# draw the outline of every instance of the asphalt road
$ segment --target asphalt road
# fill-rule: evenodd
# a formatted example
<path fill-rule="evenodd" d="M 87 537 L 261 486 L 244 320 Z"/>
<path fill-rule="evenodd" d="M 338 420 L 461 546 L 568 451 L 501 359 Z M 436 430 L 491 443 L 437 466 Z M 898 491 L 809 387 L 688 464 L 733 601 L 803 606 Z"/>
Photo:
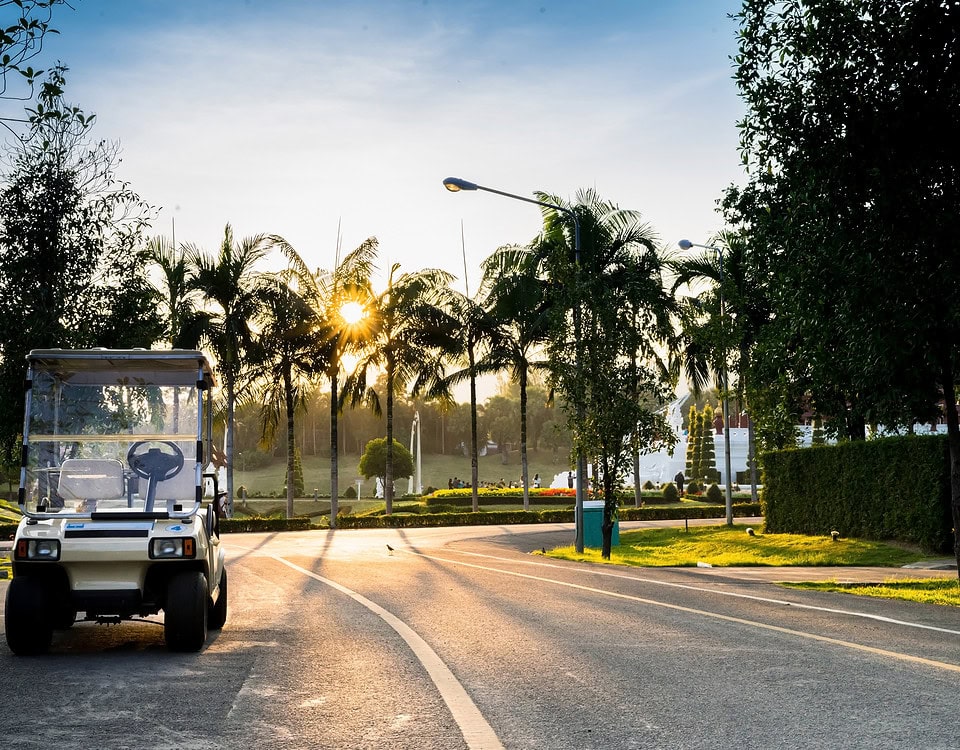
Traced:
<path fill-rule="evenodd" d="M 788 590 L 769 582 L 785 576 L 779 570 L 627 569 L 559 562 L 529 552 L 572 541 L 570 526 L 319 532 L 229 535 L 230 611 L 227 624 L 198 655 L 168 654 L 159 624 L 79 625 L 56 636 L 50 655 L 18 659 L 0 644 L 0 737 L 5 748 L 498 748 L 667 748 L 680 750 L 738 748 L 895 748 L 955 750 L 960 744 L 960 611 L 947 608 Z M 884 577 L 873 570 L 847 570 L 841 577 Z M 839 572 L 819 569 L 803 577 L 835 577 Z"/>

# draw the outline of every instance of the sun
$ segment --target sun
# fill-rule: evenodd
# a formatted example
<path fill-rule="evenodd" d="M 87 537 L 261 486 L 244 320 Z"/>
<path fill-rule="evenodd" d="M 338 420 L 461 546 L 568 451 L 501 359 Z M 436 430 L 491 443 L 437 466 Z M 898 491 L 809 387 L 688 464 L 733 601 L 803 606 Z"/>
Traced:
<path fill-rule="evenodd" d="M 366 315 L 366 311 L 363 305 L 354 301 L 350 301 L 341 305 L 339 309 L 340 316 L 347 325 L 354 325 L 363 320 Z"/>

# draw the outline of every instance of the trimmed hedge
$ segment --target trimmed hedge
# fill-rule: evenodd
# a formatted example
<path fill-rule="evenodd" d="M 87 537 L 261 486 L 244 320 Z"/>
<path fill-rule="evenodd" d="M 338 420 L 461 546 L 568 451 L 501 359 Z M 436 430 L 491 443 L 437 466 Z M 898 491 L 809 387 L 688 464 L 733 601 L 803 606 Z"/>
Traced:
<path fill-rule="evenodd" d="M 549 523 L 571 523 L 575 520 L 573 507 L 562 509 L 550 509 L 525 511 L 521 509 L 506 511 L 395 513 L 391 515 L 338 516 L 338 527 L 343 529 L 440 527 L 445 526 Z M 674 520 L 712 518 L 722 518 L 725 514 L 725 506 L 693 505 L 685 508 L 648 506 L 637 508 L 631 505 L 619 508 L 618 515 L 620 521 L 651 520 Z M 290 518 L 238 517 L 220 520 L 221 533 L 296 531 L 315 528 L 307 515 Z M 734 515 L 739 517 L 760 515 L 760 505 L 748 503 L 738 503 L 733 506 Z M 13 538 L 17 524 L 0 524 L 0 538 Z"/>
<path fill-rule="evenodd" d="M 311 518 L 304 516 L 298 516 L 290 519 L 282 518 L 268 518 L 254 516 L 250 517 L 244 517 L 224 518 L 220 520 L 220 529 L 222 533 L 245 532 L 286 531 L 308 530 L 312 528 Z"/>
<path fill-rule="evenodd" d="M 342 516 L 338 518 L 338 527 L 343 528 L 398 528 L 476 525 L 524 524 L 543 523 L 573 523 L 574 511 L 570 509 L 549 509 L 537 511 L 495 511 L 413 514 L 396 513 L 390 516 Z M 721 518 L 725 516 L 725 506 L 700 506 L 686 508 L 650 507 L 620 507 L 619 512 L 619 521 L 639 520 L 673 520 L 711 518 Z M 759 504 L 744 503 L 733 505 L 734 515 L 739 517 L 760 515 Z"/>
<path fill-rule="evenodd" d="M 946 436 L 904 436 L 772 452 L 763 456 L 764 486 L 761 502 L 768 532 L 825 535 L 836 529 L 843 536 L 914 543 L 929 551 L 948 552 L 953 546 L 950 500 L 949 456 Z"/>

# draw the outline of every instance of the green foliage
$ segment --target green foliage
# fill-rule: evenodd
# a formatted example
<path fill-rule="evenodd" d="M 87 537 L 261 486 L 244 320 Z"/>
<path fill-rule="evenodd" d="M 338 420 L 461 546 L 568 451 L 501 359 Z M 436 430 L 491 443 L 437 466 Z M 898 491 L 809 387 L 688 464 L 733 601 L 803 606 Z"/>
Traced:
<path fill-rule="evenodd" d="M 295 447 L 293 467 L 294 473 L 294 497 L 305 497 L 305 487 L 301 455 L 299 447 Z M 285 481 L 282 492 L 285 497 L 287 493 L 287 486 Z"/>
<path fill-rule="evenodd" d="M 830 417 L 840 435 L 863 440 L 867 421 L 894 427 L 929 421 L 944 395 L 951 410 L 958 369 L 960 297 L 942 292 L 960 285 L 960 266 L 953 255 L 944 263 L 944 251 L 960 233 L 960 193 L 953 187 L 960 160 L 943 128 L 956 123 L 960 104 L 960 77 L 957 73 L 958 5 L 954 2 L 847 0 L 785 2 L 750 0 L 734 16 L 739 26 L 735 76 L 746 111 L 740 123 L 741 153 L 750 179 L 746 187 L 729 189 L 723 206 L 730 222 L 748 231 L 756 250 L 751 265 L 770 285 L 763 294 L 771 314 L 751 356 L 750 381 L 775 389 L 776 398 L 764 405 L 770 416 L 793 417 L 805 404 Z M 761 434 L 789 444 L 782 419 L 757 419 Z"/>
<path fill-rule="evenodd" d="M 385 438 L 378 438 L 368 442 L 361 457 L 358 469 L 360 474 L 366 478 L 379 477 L 382 481 L 386 475 L 387 443 Z M 413 455 L 400 442 L 393 439 L 393 476 L 397 478 L 408 477 L 413 474 Z"/>
<path fill-rule="evenodd" d="M 642 486 L 643 491 L 644 490 L 651 490 L 655 489 L 655 485 L 654 484 L 651 480 L 647 480 Z"/>
<path fill-rule="evenodd" d="M 355 486 L 351 484 L 346 489 L 343 494 L 344 498 L 353 499 L 357 498 L 357 492 Z"/>
<path fill-rule="evenodd" d="M 764 484 L 762 499 L 767 530 L 774 532 L 827 535 L 834 529 L 843 536 L 882 540 L 894 539 L 918 544 L 931 551 L 946 551 L 951 547 L 950 490 L 947 438 L 940 436 L 906 436 L 766 453 L 763 458 Z"/>
<path fill-rule="evenodd" d="M 221 518 L 220 523 L 221 532 L 227 533 L 236 532 L 260 532 L 309 530 L 312 526 L 310 518 L 303 516 L 299 516 L 291 518 L 266 518 L 258 516 L 245 517 Z"/>
<path fill-rule="evenodd" d="M 716 467 L 715 432 L 713 425 L 716 411 L 708 404 L 704 409 L 701 418 L 701 436 L 700 443 L 701 449 L 700 474 L 697 478 L 706 482 L 715 481 L 720 477 Z"/>
<path fill-rule="evenodd" d="M 538 511 L 492 511 L 368 516 L 341 516 L 340 528 L 403 528 L 471 525 L 489 525 L 543 523 L 572 523 L 574 512 L 572 508 L 563 510 L 549 509 Z M 620 521 L 639 520 L 656 520 L 716 518 L 723 518 L 725 514 L 724 506 L 699 506 L 681 509 L 662 507 L 622 507 L 618 512 Z M 759 515 L 759 506 L 752 504 L 735 504 L 734 515 L 739 517 Z"/>
<path fill-rule="evenodd" d="M 22 427 L 24 358 L 31 348 L 148 347 L 163 334 L 156 291 L 147 280 L 145 255 L 141 247 L 143 231 L 154 212 L 128 186 L 116 180 L 114 171 L 119 161 L 118 147 L 89 140 L 90 119 L 75 107 L 67 108 L 62 99 L 63 68 L 55 68 L 50 74 L 59 93 L 46 92 L 44 102 L 64 116 L 42 118 L 33 124 L 33 138 L 20 143 L 9 155 L 10 168 L 0 191 L 0 388 L 7 396 L 0 401 L 0 445 L 9 457 L 15 450 L 15 438 Z"/>
<path fill-rule="evenodd" d="M 676 485 L 672 482 L 666 482 L 662 489 L 662 495 L 665 501 L 671 503 L 679 502 L 680 497 L 680 493 Z"/>
<path fill-rule="evenodd" d="M 685 492 L 689 495 L 694 495 L 702 492 L 703 488 L 700 482 L 696 480 L 692 480 L 687 483 Z"/>
<path fill-rule="evenodd" d="M 725 501 L 724 493 L 720 489 L 717 483 L 715 482 L 711 484 L 706 493 L 706 499 L 710 502 L 717 503 L 721 503 Z"/>

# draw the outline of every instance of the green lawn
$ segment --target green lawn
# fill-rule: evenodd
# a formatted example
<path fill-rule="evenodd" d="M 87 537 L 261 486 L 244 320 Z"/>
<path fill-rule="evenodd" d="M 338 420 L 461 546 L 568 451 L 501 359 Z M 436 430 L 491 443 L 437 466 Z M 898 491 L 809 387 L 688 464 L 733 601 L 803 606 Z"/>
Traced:
<path fill-rule="evenodd" d="M 620 545 L 612 550 L 610 563 L 646 567 L 670 566 L 695 567 L 699 562 L 715 566 L 899 566 L 924 559 L 922 554 L 879 542 L 844 538 L 835 543 L 828 537 L 816 537 L 788 534 L 763 534 L 758 531 L 753 537 L 746 533 L 747 525 L 691 527 L 687 532 L 682 528 L 648 529 L 620 532 Z M 561 547 L 547 552 L 549 556 L 566 559 L 602 562 L 599 549 L 588 549 L 579 556 L 572 547 Z"/>
<path fill-rule="evenodd" d="M 950 578 L 900 579 L 887 581 L 881 584 L 844 584 L 833 582 L 816 582 L 786 583 L 780 584 L 790 588 L 838 592 L 878 598 L 896 599 L 950 606 L 960 606 L 960 581 L 955 575 Z"/>
<path fill-rule="evenodd" d="M 277 497 L 282 497 L 286 471 L 284 459 L 278 458 L 270 466 L 255 470 L 244 470 L 243 462 L 239 458 L 235 460 L 234 480 L 236 486 L 244 485 L 249 492 L 269 497 L 271 492 Z M 446 488 L 448 480 L 456 476 L 469 482 L 471 471 L 470 457 L 427 454 L 421 459 L 422 487 Z M 519 482 L 521 471 L 519 453 L 510 453 L 507 465 L 502 464 L 500 455 L 489 455 L 478 458 L 479 477 L 481 482 Z M 305 484 L 305 495 L 311 498 L 315 487 L 321 497 L 330 497 L 330 457 L 306 455 L 302 459 Z M 555 457 L 551 451 L 541 451 L 528 454 L 530 484 L 537 472 L 544 478 L 544 487 L 548 486 L 556 474 L 567 471 L 564 454 L 560 453 Z M 349 454 L 338 457 L 340 497 L 349 486 L 356 488 L 360 455 Z M 364 479 L 361 484 L 361 497 L 374 497 L 375 481 Z M 400 497 L 408 492 L 408 480 L 403 478 L 396 481 L 396 496 Z"/>

